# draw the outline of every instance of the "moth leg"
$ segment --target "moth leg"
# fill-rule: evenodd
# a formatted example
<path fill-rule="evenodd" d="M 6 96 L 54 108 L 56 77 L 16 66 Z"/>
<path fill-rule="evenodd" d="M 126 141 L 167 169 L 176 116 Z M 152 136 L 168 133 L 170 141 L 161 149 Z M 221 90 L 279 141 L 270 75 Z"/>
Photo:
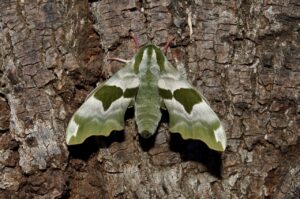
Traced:
<path fill-rule="evenodd" d="M 187 79 L 187 72 L 185 66 L 184 68 L 183 57 L 181 51 L 178 49 L 176 49 L 172 54 L 174 58 L 175 62 L 175 64 L 176 68 L 185 79 Z"/>
<path fill-rule="evenodd" d="M 135 45 L 135 51 L 136 53 L 139 49 L 140 45 L 138 39 L 134 34 L 133 32 L 130 32 L 130 36 L 133 38 Z"/>
<path fill-rule="evenodd" d="M 107 60 L 116 61 L 123 63 L 125 63 L 125 64 L 129 62 L 131 60 L 127 60 L 120 58 L 113 57 L 111 58 L 107 58 Z"/>
<path fill-rule="evenodd" d="M 164 47 L 163 50 L 166 55 L 168 49 L 170 46 L 170 45 L 175 38 L 176 37 L 171 37 L 167 42 Z"/>

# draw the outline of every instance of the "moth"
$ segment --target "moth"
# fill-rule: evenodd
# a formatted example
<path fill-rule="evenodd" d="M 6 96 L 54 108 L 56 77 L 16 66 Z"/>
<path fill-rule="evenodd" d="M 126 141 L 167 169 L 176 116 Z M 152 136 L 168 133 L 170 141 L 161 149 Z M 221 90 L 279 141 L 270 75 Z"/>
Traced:
<path fill-rule="evenodd" d="M 219 151 L 224 151 L 226 147 L 226 137 L 224 129 L 219 119 L 207 101 L 199 91 L 189 83 L 179 71 L 168 60 L 161 49 L 153 44 L 148 44 L 138 50 L 132 59 L 126 62 L 125 66 L 105 82 L 100 85 L 91 92 L 84 103 L 73 115 L 68 125 L 66 132 L 66 143 L 69 145 L 81 144 L 86 138 L 96 135 L 108 136 L 113 131 L 119 131 L 124 129 L 124 115 L 128 107 L 134 107 L 134 111 L 138 132 L 143 138 L 148 138 L 155 133 L 162 115 L 160 108 L 168 111 L 169 117 L 169 132 L 180 133 L 183 139 L 191 139 L 200 140 L 207 144 L 209 148 Z"/>

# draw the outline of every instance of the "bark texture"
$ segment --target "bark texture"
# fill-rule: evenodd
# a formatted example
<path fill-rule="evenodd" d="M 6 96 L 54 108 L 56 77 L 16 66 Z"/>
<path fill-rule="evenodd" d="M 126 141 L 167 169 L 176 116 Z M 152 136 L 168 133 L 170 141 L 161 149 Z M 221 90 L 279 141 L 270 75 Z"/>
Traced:
<path fill-rule="evenodd" d="M 204 0 L 171 1 L 137 0 L 122 1 L 103 0 L 99 1 L 51 0 L 30 1 L 24 0 L 1 0 L 0 5 L 0 198 L 190 198 L 300 198 L 300 146 L 299 142 L 300 116 L 300 2 L 296 0 L 266 0 L 262 1 Z M 223 122 L 228 136 L 228 148 L 222 154 L 209 150 L 202 142 L 182 140 L 177 134 L 169 134 L 166 119 L 162 123 L 155 137 L 145 141 L 138 136 L 132 113 L 128 112 L 125 131 L 112 133 L 110 137 L 90 138 L 82 145 L 67 147 L 65 143 L 65 130 L 70 117 L 97 83 L 105 80 L 122 66 L 118 63 L 106 61 L 108 57 L 132 58 L 134 51 L 134 44 L 130 37 L 130 31 L 138 36 L 142 45 L 149 41 L 162 46 L 170 36 L 175 36 L 176 40 L 167 55 L 174 61 L 174 55 L 184 63 L 188 77 L 192 84 L 201 89 Z"/>

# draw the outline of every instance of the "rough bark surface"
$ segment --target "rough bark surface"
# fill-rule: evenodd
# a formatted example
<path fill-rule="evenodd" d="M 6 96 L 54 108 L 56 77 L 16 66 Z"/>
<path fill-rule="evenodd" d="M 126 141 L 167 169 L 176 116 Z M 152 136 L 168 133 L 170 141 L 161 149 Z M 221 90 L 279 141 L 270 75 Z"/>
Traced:
<path fill-rule="evenodd" d="M 164 1 L 144 0 L 114 1 L 110 0 L 92 1 L 58 0 L 25 1 L 1 0 L 0 5 L 0 198 L 276 198 L 300 198 L 300 146 L 299 142 L 300 116 L 300 2 L 296 0 L 270 0 L 258 1 L 210 0 Z M 155 137 L 145 141 L 138 137 L 134 120 L 129 110 L 125 131 L 112 133 L 110 137 L 90 138 L 82 145 L 67 147 L 65 143 L 65 130 L 70 117 L 97 83 L 105 80 L 121 67 L 120 63 L 108 62 L 107 57 L 131 58 L 134 53 L 134 44 L 130 37 L 130 31 L 138 36 L 142 45 L 149 41 L 162 46 L 169 37 L 175 36 L 176 40 L 168 53 L 170 60 L 174 60 L 172 54 L 182 58 L 188 77 L 192 84 L 201 89 L 223 122 L 228 136 L 228 148 L 221 154 L 210 150 L 201 142 L 183 140 L 176 134 L 169 134 L 166 121 L 163 121 Z"/>

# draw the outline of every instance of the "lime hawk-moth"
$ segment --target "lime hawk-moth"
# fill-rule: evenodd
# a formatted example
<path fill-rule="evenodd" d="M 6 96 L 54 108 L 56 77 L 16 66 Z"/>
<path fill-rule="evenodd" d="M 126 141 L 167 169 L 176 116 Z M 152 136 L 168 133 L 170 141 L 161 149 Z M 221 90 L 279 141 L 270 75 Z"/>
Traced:
<path fill-rule="evenodd" d="M 180 133 L 183 139 L 191 139 L 200 140 L 206 143 L 209 148 L 219 151 L 224 151 L 226 147 L 226 135 L 223 127 L 219 119 L 201 93 L 187 81 L 182 73 L 168 61 L 162 50 L 154 44 L 148 44 L 138 50 L 131 60 L 127 61 L 124 67 L 106 81 L 93 90 L 79 109 L 73 115 L 68 125 L 66 132 L 66 141 L 68 145 L 80 144 L 87 138 L 94 135 L 99 135 L 108 136 L 114 130 L 118 131 L 124 129 L 124 116 L 128 107 L 134 106 L 135 118 L 137 124 L 138 132 L 142 137 L 147 138 L 151 136 L 155 133 L 162 115 L 160 109 L 164 109 L 168 111 L 169 117 L 169 132 Z"/>

